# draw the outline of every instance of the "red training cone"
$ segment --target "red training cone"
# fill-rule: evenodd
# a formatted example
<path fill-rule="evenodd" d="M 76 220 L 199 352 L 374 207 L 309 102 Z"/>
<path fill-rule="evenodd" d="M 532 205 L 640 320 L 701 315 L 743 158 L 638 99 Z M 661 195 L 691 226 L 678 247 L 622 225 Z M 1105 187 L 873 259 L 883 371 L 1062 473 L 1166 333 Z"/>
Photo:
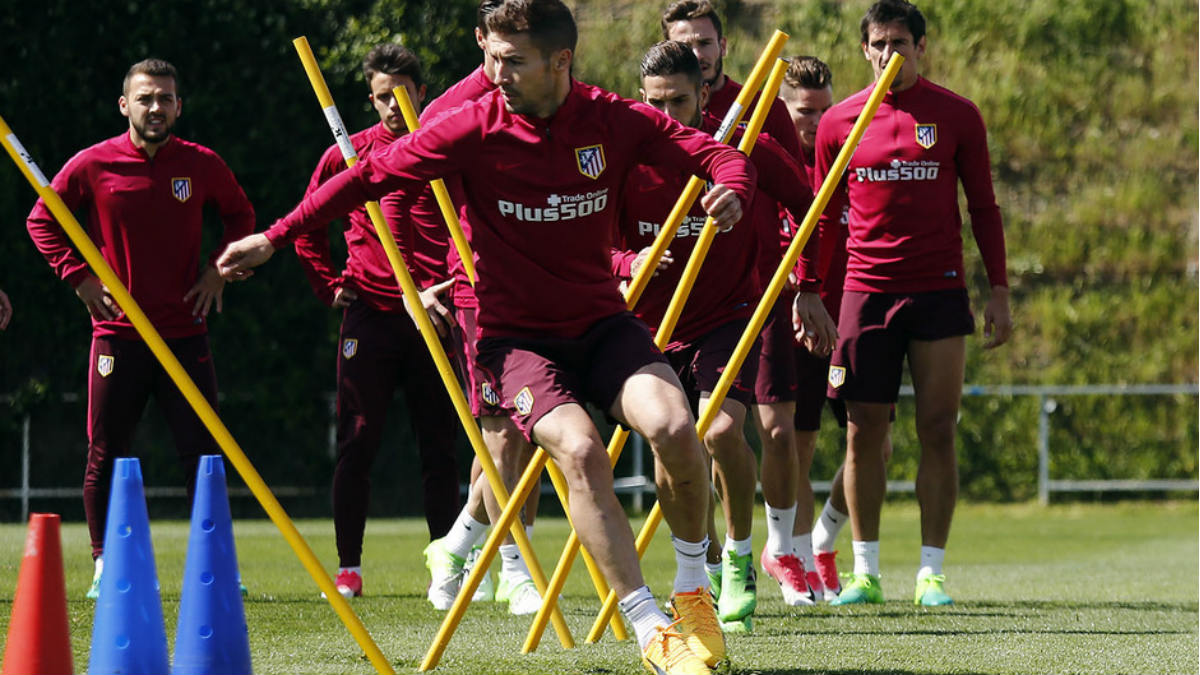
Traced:
<path fill-rule="evenodd" d="M 68 620 L 60 534 L 60 516 L 56 514 L 32 513 L 30 520 L 13 606 L 3 663 L 2 675 L 72 675 L 73 667 L 68 627 Z"/>

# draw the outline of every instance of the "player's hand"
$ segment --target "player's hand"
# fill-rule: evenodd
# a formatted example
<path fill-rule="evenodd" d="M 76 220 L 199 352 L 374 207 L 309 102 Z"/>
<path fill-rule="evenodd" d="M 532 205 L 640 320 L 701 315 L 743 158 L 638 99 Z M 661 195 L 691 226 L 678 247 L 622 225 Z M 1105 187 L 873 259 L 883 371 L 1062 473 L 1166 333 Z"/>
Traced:
<path fill-rule="evenodd" d="M 75 289 L 76 294 L 84 303 L 93 318 L 100 320 L 116 320 L 122 313 L 109 291 L 96 276 L 87 276 Z"/>
<path fill-rule="evenodd" d="M 642 249 L 631 263 L 630 268 L 631 276 L 636 277 L 639 271 L 645 264 L 650 254 L 653 247 L 647 247 Z M 663 271 L 669 267 L 674 261 L 673 256 L 669 250 L 663 253 L 652 276 L 657 276 L 659 272 Z"/>
<path fill-rule="evenodd" d="M 448 291 L 456 281 L 453 277 L 444 281 L 431 285 L 419 294 L 425 310 L 438 335 L 446 338 L 455 324 L 451 310 L 441 301 L 440 295 Z M 410 316 L 416 320 L 408 303 L 405 298 L 404 305 Z"/>
<path fill-rule="evenodd" d="M 0 330 L 5 330 L 10 322 L 12 315 L 12 307 L 9 298 L 1 289 L 0 291 Z"/>
<path fill-rule="evenodd" d="M 220 256 L 216 263 L 216 268 L 224 279 L 228 281 L 244 280 L 253 275 L 252 269 L 264 263 L 276 252 L 274 247 L 264 234 L 257 233 L 231 243 Z"/>
<path fill-rule="evenodd" d="M 984 335 L 986 340 L 982 348 L 989 349 L 997 347 L 1007 342 L 1011 336 L 1012 330 L 1012 319 L 1009 306 L 1009 288 L 1001 286 L 994 286 L 984 313 Z"/>
<path fill-rule="evenodd" d="M 340 309 L 348 307 L 358 299 L 357 292 L 353 289 L 346 286 L 339 286 L 335 291 L 331 306 L 336 309 Z"/>
<path fill-rule="evenodd" d="M 215 304 L 216 311 L 220 313 L 223 309 L 222 298 L 225 281 L 214 267 L 207 265 L 195 284 L 183 298 L 185 302 L 195 297 L 195 303 L 191 315 L 207 317 L 211 308 Z"/>
<path fill-rule="evenodd" d="M 793 302 L 793 325 L 796 332 L 796 339 L 804 344 L 813 355 L 824 356 L 831 353 L 839 337 L 836 324 L 829 315 L 817 293 L 802 292 L 797 294 Z"/>
<path fill-rule="evenodd" d="M 722 184 L 715 184 L 701 199 L 701 204 L 708 216 L 714 218 L 714 225 L 719 229 L 724 229 L 732 226 L 741 220 L 743 213 L 740 199 L 733 190 Z"/>
<path fill-rule="evenodd" d="M 792 292 L 798 291 L 799 283 L 794 271 L 789 273 L 784 286 L 784 290 Z"/>

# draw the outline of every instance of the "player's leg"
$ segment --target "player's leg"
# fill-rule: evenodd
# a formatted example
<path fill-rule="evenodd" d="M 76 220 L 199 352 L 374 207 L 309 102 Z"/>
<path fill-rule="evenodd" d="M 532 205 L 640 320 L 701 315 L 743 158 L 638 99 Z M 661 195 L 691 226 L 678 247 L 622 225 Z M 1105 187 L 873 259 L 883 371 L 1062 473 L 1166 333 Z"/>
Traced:
<path fill-rule="evenodd" d="M 510 417 L 497 415 L 481 417 L 485 443 L 494 459 L 506 488 L 511 493 L 531 459 L 534 449 Z M 501 571 L 495 590 L 495 600 L 508 603 L 510 614 L 521 615 L 536 613 L 540 606 L 541 600 L 519 548 L 511 534 L 507 534 L 500 548 Z M 481 486 L 483 499 L 491 521 L 498 520 L 502 511 L 489 485 L 484 481 Z M 521 521 L 529 534 L 532 528 L 530 517 L 532 509 L 536 507 L 536 496 L 540 489 L 536 485 L 522 507 Z"/>
<path fill-rule="evenodd" d="M 221 450 L 216 441 L 174 383 L 161 368 L 155 368 L 155 396 L 163 412 L 174 441 L 181 468 L 185 471 L 189 510 L 193 498 L 200 456 L 207 454 L 220 454 Z M 167 340 L 168 345 L 209 404 L 216 410 L 218 406 L 217 398 L 218 388 L 214 365 L 207 334 L 192 337 Z"/>
<path fill-rule="evenodd" d="M 129 456 L 131 450 L 133 433 L 151 392 L 154 360 L 142 342 L 97 336 L 93 337 L 89 359 L 88 382 L 88 453 L 83 485 L 84 508 L 90 536 L 95 569 L 92 584 L 87 594 L 92 600 L 98 597 L 100 576 L 103 568 L 103 548 L 113 463 L 117 457 Z"/>
<path fill-rule="evenodd" d="M 921 512 L 922 553 L 915 599 L 920 604 L 950 604 L 950 599 L 942 588 L 942 564 L 958 492 L 958 479 L 955 438 L 965 363 L 965 340 L 962 336 L 933 341 L 914 341 L 910 344 L 909 355 L 914 387 L 917 432 L 921 445 L 921 455 L 916 484 L 916 490 Z"/>
<path fill-rule="evenodd" d="M 398 360 L 391 346 L 393 336 L 386 325 L 387 315 L 356 301 L 344 311 L 337 361 L 337 452 L 332 487 L 332 495 L 335 535 L 339 560 L 339 592 L 348 597 L 361 595 L 363 579 L 361 565 L 363 541 L 371 488 L 370 471 L 379 449 L 387 412 L 397 381 Z"/>
<path fill-rule="evenodd" d="M 848 422 L 844 478 L 848 510 L 853 531 L 854 571 L 851 581 L 832 604 L 874 603 L 883 601 L 879 580 L 879 521 L 887 481 L 882 449 L 889 430 L 890 411 L 898 393 L 907 340 L 906 334 L 894 325 L 905 306 L 904 299 L 888 294 L 846 292 L 839 319 L 839 343 L 831 359 L 828 394 L 846 403 Z"/>

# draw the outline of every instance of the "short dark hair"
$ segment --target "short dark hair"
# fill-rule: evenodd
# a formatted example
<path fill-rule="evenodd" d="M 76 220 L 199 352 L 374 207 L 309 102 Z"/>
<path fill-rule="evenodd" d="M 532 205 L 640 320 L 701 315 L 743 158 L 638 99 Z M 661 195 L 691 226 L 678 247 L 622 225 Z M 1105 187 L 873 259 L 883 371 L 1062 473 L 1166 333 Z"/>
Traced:
<path fill-rule="evenodd" d="M 170 63 L 164 60 L 155 58 L 147 58 L 132 65 L 128 70 L 123 80 L 122 93 L 127 95 L 130 82 L 134 76 L 140 74 L 157 77 L 170 77 L 175 83 L 177 91 L 179 87 L 179 82 L 176 68 Z"/>
<path fill-rule="evenodd" d="M 486 17 L 487 32 L 511 35 L 527 33 L 534 45 L 546 55 L 562 49 L 575 50 L 577 42 L 577 28 L 573 17 L 569 8 L 559 0 L 506 0 Z"/>
<path fill-rule="evenodd" d="M 912 36 L 914 43 L 919 42 L 926 33 L 926 22 L 924 17 L 916 6 L 904 0 L 879 0 L 869 8 L 860 23 L 861 38 L 862 44 L 866 44 L 868 40 L 869 25 L 883 25 L 898 21 L 904 22 Z"/>
<path fill-rule="evenodd" d="M 503 0 L 481 0 L 477 9 L 477 25 L 482 34 L 487 35 L 489 31 L 487 25 L 487 17 L 493 13 L 497 8 L 503 4 Z"/>
<path fill-rule="evenodd" d="M 678 0 L 667 7 L 662 14 L 661 27 L 664 39 L 668 38 L 668 32 L 669 24 L 679 21 L 708 18 L 712 23 L 719 39 L 724 36 L 721 20 L 714 6 L 707 0 Z"/>
<path fill-rule="evenodd" d="M 684 74 L 698 89 L 703 81 L 701 68 L 698 60 L 689 46 L 682 42 L 670 40 L 664 40 L 652 46 L 643 57 L 640 65 L 642 78 L 653 76 L 668 76 L 678 74 Z"/>
<path fill-rule="evenodd" d="M 789 65 L 784 75 L 784 83 L 792 88 L 815 89 L 824 89 L 832 86 L 832 74 L 829 66 L 814 56 L 798 55 L 788 58 Z"/>
<path fill-rule="evenodd" d="M 391 43 L 383 43 L 372 48 L 364 58 L 362 65 L 363 74 L 369 86 L 375 74 L 382 73 L 394 76 L 408 76 L 413 82 L 418 88 L 424 84 L 420 62 L 415 53 L 399 44 Z"/>

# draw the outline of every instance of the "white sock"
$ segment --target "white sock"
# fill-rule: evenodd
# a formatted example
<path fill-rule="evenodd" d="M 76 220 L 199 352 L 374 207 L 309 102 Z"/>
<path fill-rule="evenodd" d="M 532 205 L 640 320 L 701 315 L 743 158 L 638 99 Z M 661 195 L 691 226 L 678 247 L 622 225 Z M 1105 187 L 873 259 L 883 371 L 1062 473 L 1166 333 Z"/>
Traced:
<path fill-rule="evenodd" d="M 465 508 L 460 513 L 450 530 L 442 540 L 443 544 L 447 551 L 462 558 L 466 558 L 472 548 L 480 542 L 486 533 L 488 525 L 475 520 Z"/>
<path fill-rule="evenodd" d="M 917 575 L 918 579 L 930 574 L 942 574 L 945 552 L 944 548 L 931 547 L 922 545 L 921 550 L 921 566 Z"/>
<path fill-rule="evenodd" d="M 675 549 L 677 569 L 673 587 L 674 593 L 683 593 L 694 592 L 698 589 L 707 590 L 710 586 L 709 580 L 705 570 L 705 560 L 709 542 L 706 535 L 700 542 L 688 542 L 672 537 L 673 544 Z"/>
<path fill-rule="evenodd" d="M 812 536 L 809 532 L 805 534 L 795 535 L 792 538 L 795 554 L 803 565 L 806 571 L 811 571 L 815 570 L 815 564 L 811 541 Z"/>
<path fill-rule="evenodd" d="M 517 545 L 514 544 L 510 545 L 500 545 L 499 550 L 502 563 L 501 570 L 501 576 L 509 579 L 530 577 L 530 574 Z"/>
<path fill-rule="evenodd" d="M 534 526 L 532 525 L 526 525 L 524 528 L 527 538 L 531 539 L 532 538 Z"/>
<path fill-rule="evenodd" d="M 785 509 L 773 507 L 767 503 L 766 508 L 767 522 L 766 520 L 767 529 L 766 550 L 769 555 L 776 558 L 793 553 L 792 547 L 793 543 L 792 532 L 795 519 L 796 505 Z"/>
<path fill-rule="evenodd" d="M 362 570 L 361 566 L 354 566 L 350 567 L 339 567 L 339 575 L 343 573 L 350 572 L 357 574 L 361 577 L 362 573 Z"/>
<path fill-rule="evenodd" d="M 858 541 L 856 540 L 852 542 L 854 565 L 854 574 L 868 574 L 877 577 L 879 576 L 879 541 Z"/>
<path fill-rule="evenodd" d="M 813 552 L 834 552 L 835 541 L 839 533 L 849 518 L 848 514 L 842 513 L 832 506 L 831 502 L 827 500 L 817 522 L 812 531 Z"/>
<path fill-rule="evenodd" d="M 708 563 L 706 560 L 705 564 L 705 568 L 707 573 L 720 578 L 722 571 L 722 562 L 712 563 Z"/>
<path fill-rule="evenodd" d="M 752 554 L 752 547 L 751 538 L 748 537 L 742 540 L 734 540 L 727 534 L 725 541 L 724 551 L 729 551 L 731 550 L 739 556 L 745 556 Z"/>
<path fill-rule="evenodd" d="M 658 632 L 656 628 L 670 624 L 670 620 L 657 605 L 647 586 L 643 585 L 618 601 L 618 605 L 621 611 L 629 622 L 633 625 L 640 647 L 643 651 Z"/>
<path fill-rule="evenodd" d="M 99 556 L 94 559 L 94 578 L 101 576 L 104 567 L 103 556 Z"/>

